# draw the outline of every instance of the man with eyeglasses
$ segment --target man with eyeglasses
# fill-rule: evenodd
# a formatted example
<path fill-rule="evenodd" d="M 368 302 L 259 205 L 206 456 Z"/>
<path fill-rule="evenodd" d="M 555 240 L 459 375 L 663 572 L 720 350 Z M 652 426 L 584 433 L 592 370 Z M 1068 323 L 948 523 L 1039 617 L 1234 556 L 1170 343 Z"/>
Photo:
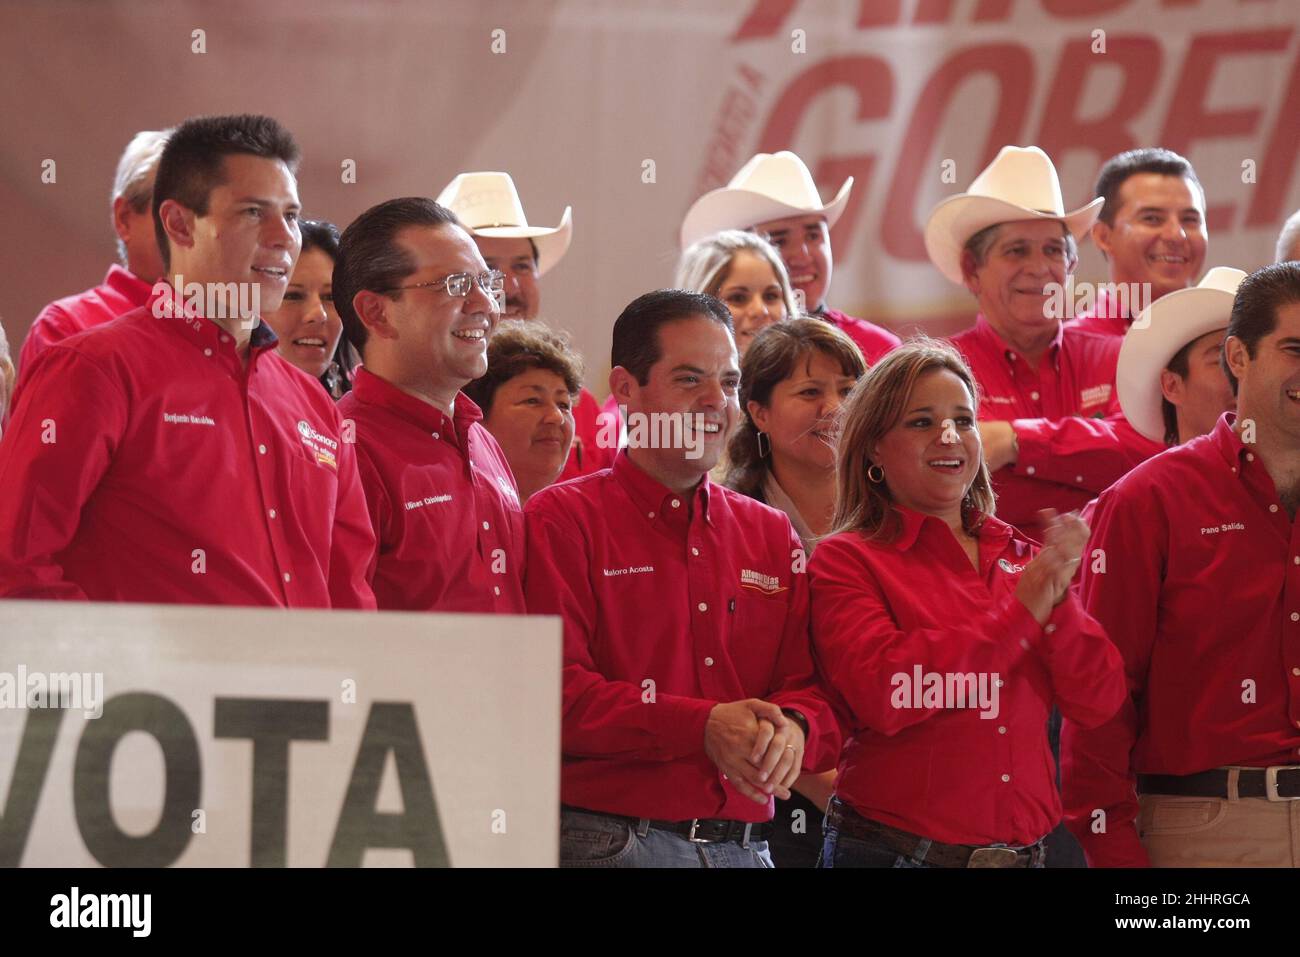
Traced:
<path fill-rule="evenodd" d="M 523 545 L 522 518 L 515 481 L 500 446 L 483 426 L 481 410 L 459 390 L 487 371 L 487 342 L 498 323 L 502 274 L 488 269 L 473 240 L 450 210 L 425 197 L 388 200 L 362 213 L 343 233 L 333 275 L 335 301 L 347 337 L 364 359 L 351 392 L 338 404 L 344 420 L 344 441 L 356 441 L 358 464 L 379 546 L 368 576 L 381 609 L 523 614 L 522 571 Z"/>

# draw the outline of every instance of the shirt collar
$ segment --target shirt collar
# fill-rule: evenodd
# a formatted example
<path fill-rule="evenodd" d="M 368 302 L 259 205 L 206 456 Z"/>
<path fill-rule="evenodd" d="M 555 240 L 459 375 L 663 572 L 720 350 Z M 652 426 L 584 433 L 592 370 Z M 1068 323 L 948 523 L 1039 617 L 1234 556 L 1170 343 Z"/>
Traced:
<path fill-rule="evenodd" d="M 976 334 L 992 350 L 1002 355 L 1007 362 L 1014 363 L 1017 358 L 1023 361 L 1023 357 L 1006 342 L 983 314 L 979 313 L 976 318 Z M 1065 324 L 1059 321 L 1057 332 L 1049 347 L 1047 353 L 1052 359 L 1054 367 L 1059 368 L 1059 355 L 1063 340 Z"/>
<path fill-rule="evenodd" d="M 105 277 L 103 284 L 116 292 L 137 306 L 142 305 L 149 301 L 153 286 L 137 276 L 121 265 L 114 263 L 109 269 Z"/>
<path fill-rule="evenodd" d="M 613 475 L 627 491 L 642 513 L 653 519 L 674 514 L 670 500 L 682 500 L 688 494 L 675 492 L 654 479 L 632 462 L 626 448 L 619 451 L 613 466 Z M 714 492 L 712 483 L 706 472 L 692 494 L 695 505 L 710 526 L 716 525 L 709 507 Z"/>
<path fill-rule="evenodd" d="M 937 517 L 918 512 L 907 507 L 895 504 L 893 509 L 900 519 L 900 530 L 892 545 L 899 551 L 907 551 L 915 545 L 923 531 L 928 535 L 941 530 L 945 533 L 952 534 L 947 524 Z M 1001 549 L 1013 536 L 1013 528 L 994 516 L 976 512 L 978 516 L 977 535 L 981 545 L 981 552 L 986 545 L 995 544 Z"/>
<path fill-rule="evenodd" d="M 359 401 L 387 409 L 428 432 L 434 437 L 457 446 L 473 424 L 483 419 L 482 410 L 463 392 L 458 392 L 455 398 L 452 418 L 448 418 L 441 410 L 424 400 L 405 392 L 389 381 L 363 367 L 357 368 L 352 389 Z"/>
<path fill-rule="evenodd" d="M 1235 428 L 1236 412 L 1224 412 L 1209 435 L 1225 462 L 1232 470 L 1240 475 L 1244 457 L 1247 450 Z"/>
<path fill-rule="evenodd" d="M 216 323 L 198 316 L 185 317 L 178 309 L 175 316 L 168 315 L 156 306 L 160 296 L 152 286 L 144 305 L 165 329 L 171 329 L 206 355 L 218 354 L 236 358 L 233 337 Z M 270 326 L 260 318 L 250 334 L 250 367 L 258 355 L 276 347 L 279 342 Z"/>

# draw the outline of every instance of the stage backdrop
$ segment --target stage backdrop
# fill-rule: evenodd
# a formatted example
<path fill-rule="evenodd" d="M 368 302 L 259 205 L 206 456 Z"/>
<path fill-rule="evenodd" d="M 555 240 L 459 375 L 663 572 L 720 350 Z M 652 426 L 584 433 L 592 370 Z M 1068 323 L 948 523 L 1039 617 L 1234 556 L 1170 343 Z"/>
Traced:
<path fill-rule="evenodd" d="M 560 677 L 560 628 L 558 618 L 283 610 L 0 601 L 0 866 L 556 866 L 558 852 Z"/>
<path fill-rule="evenodd" d="M 308 214 L 344 223 L 369 204 L 398 195 L 435 195 L 459 170 L 504 168 L 514 175 L 532 222 L 554 225 L 565 205 L 573 205 L 575 230 L 571 253 L 544 281 L 544 316 L 571 331 L 588 359 L 590 385 L 604 394 L 611 320 L 632 297 L 671 279 L 680 216 L 702 191 L 723 184 L 753 151 L 793 148 L 811 164 L 827 197 L 848 174 L 857 178 L 849 210 L 836 229 L 832 304 L 896 327 L 952 331 L 971 319 L 970 297 L 938 276 L 925 259 L 920 230 L 934 202 L 965 187 L 1002 144 L 1040 144 L 1058 164 L 1068 205 L 1085 203 L 1103 159 L 1138 145 L 1163 145 L 1191 157 L 1210 196 L 1208 263 L 1252 269 L 1270 260 L 1277 229 L 1300 200 L 1296 163 L 1300 140 L 1300 5 L 1286 0 L 599 0 L 171 1 L 41 0 L 0 6 L 0 113 L 6 120 L 0 151 L 0 315 L 16 346 L 41 304 L 99 281 L 113 253 L 107 198 L 117 155 L 133 133 L 204 112 L 263 111 L 283 119 L 305 147 L 299 188 Z M 1079 279 L 1104 280 L 1101 257 L 1088 246 Z"/>

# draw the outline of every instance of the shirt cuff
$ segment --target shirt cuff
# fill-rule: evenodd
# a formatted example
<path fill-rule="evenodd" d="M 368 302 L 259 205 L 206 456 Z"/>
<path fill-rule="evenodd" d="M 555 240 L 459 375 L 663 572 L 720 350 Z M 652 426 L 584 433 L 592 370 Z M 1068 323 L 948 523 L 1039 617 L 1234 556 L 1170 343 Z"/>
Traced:
<path fill-rule="evenodd" d="M 705 728 L 710 713 L 719 702 L 682 696 L 661 696 L 654 706 L 660 708 L 663 716 L 659 734 L 659 749 L 665 757 L 672 759 L 703 753 Z"/>

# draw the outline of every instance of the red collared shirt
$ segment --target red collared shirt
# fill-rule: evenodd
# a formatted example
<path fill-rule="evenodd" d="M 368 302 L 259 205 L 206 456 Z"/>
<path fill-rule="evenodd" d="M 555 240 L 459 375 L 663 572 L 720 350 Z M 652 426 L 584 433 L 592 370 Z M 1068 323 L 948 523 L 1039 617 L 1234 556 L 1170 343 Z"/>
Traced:
<path fill-rule="evenodd" d="M 809 725 L 803 770 L 817 772 L 832 767 L 841 742 L 838 724 L 814 674 L 808 636 L 808 590 L 802 550 L 786 516 L 704 478 L 691 495 L 672 493 L 620 453 L 611 469 L 540 491 L 526 505 L 529 551 L 526 588 L 530 613 L 562 616 L 564 644 L 561 796 L 565 804 L 608 813 L 679 821 L 701 817 L 760 822 L 773 818 L 773 802 L 760 806 L 735 790 L 704 752 L 704 728 L 714 705 L 755 696 L 802 713 Z"/>
<path fill-rule="evenodd" d="M 1106 336 L 1124 337 L 1132 320 L 1122 309 L 1122 303 L 1116 298 L 1111 296 L 1107 290 L 1101 288 L 1098 292 L 1092 309 L 1081 312 L 1072 320 L 1067 323 L 1068 327 L 1078 330 Z"/>
<path fill-rule="evenodd" d="M 452 420 L 430 404 L 405 392 L 361 367 L 356 374 L 353 390 L 338 403 L 341 416 L 354 425 L 358 464 L 379 546 L 368 576 L 381 609 L 522 614 L 525 608 L 522 590 L 523 524 L 514 477 L 496 440 L 481 424 L 482 412 L 463 392 L 456 395 Z"/>
<path fill-rule="evenodd" d="M 1120 340 L 1063 327 L 1036 371 L 1000 337 L 981 314 L 972 328 L 952 337 L 952 343 L 966 358 L 981 389 L 979 419 L 983 421 L 1010 421 L 1020 446 L 1016 464 L 999 469 L 993 476 L 1000 517 L 1033 539 L 1039 537 L 1038 509 L 1050 507 L 1062 512 L 1080 508 L 1134 466 L 1164 448 L 1138 434 L 1123 417 L 1114 383 Z"/>
<path fill-rule="evenodd" d="M 602 410 L 594 395 L 583 387 L 573 411 L 575 426 L 574 441 L 564 468 L 556 481 L 561 482 L 610 467 L 617 449 L 613 447 L 605 447 L 600 438 L 602 430 L 599 418 Z M 617 437 L 618 433 L 616 429 L 605 434 Z"/>
<path fill-rule="evenodd" d="M 1071 593 L 1054 611 L 1044 629 L 1014 595 L 1020 574 L 1038 550 L 997 518 L 986 518 L 979 534 L 979 574 L 948 527 L 938 519 L 900 508 L 900 531 L 894 542 L 872 542 L 859 533 L 840 533 L 821 542 L 810 564 L 813 640 L 819 665 L 849 716 L 846 743 L 840 760 L 836 794 L 865 817 L 944 843 L 1028 845 L 1051 831 L 1062 815 L 1045 727 L 1052 704 L 1082 724 L 1095 725 L 1113 716 L 1125 693 L 1119 654 Z M 972 675 L 960 699 L 926 698 L 925 688 L 950 676 Z"/>
<path fill-rule="evenodd" d="M 42 309 L 29 329 L 21 350 L 18 367 L 20 374 L 18 386 L 22 385 L 27 371 L 40 353 L 49 346 L 95 326 L 101 325 L 149 301 L 152 286 L 117 263 L 109 268 L 102 284 L 78 294 L 54 301 Z"/>
<path fill-rule="evenodd" d="M 868 365 L 873 365 L 881 358 L 902 343 L 899 337 L 877 325 L 829 308 L 824 308 L 821 313 L 814 314 L 847 334 L 859 347 Z"/>
<path fill-rule="evenodd" d="M 147 306 L 46 349 L 32 369 L 0 448 L 0 593 L 7 597 L 272 606 L 374 608 L 374 598 L 363 577 L 375 545 L 351 448 L 341 441 L 339 414 L 319 383 L 275 354 L 275 337 L 264 323 L 254 329 L 245 368 L 230 335 L 204 319 L 157 318 Z"/>
<path fill-rule="evenodd" d="M 1084 602 L 1118 646 L 1125 663 L 1129 694 L 1114 720 L 1087 732 L 1066 723 L 1061 746 L 1067 822 L 1080 840 L 1091 863 L 1102 866 L 1148 866 L 1148 859 L 1135 831 L 1137 773 L 1187 775 L 1221 766 L 1300 765 L 1300 523 L 1290 519 L 1263 464 L 1233 430 L 1234 415 L 1227 413 L 1211 433 L 1174 448 L 1140 466 L 1099 498 L 1081 589 Z M 1105 810 L 1105 832 L 1094 833 L 1097 809 Z"/>

